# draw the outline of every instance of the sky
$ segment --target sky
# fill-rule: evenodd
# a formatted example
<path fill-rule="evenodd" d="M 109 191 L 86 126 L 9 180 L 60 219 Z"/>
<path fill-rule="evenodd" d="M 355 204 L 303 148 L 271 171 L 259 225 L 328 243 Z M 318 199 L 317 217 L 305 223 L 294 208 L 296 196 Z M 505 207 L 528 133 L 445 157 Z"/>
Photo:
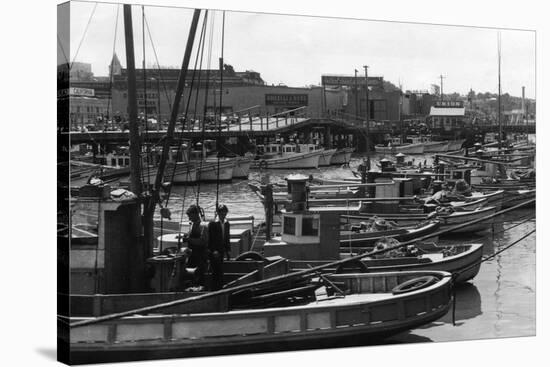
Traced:
<path fill-rule="evenodd" d="M 501 32 L 501 74 L 502 92 L 520 96 L 522 86 L 526 86 L 526 97 L 535 98 L 535 31 L 530 31 L 407 23 L 227 11 L 225 15 L 224 60 L 238 71 L 253 70 L 259 72 L 267 83 L 276 85 L 282 83 L 289 86 L 319 85 L 323 74 L 353 75 L 356 68 L 364 76 L 364 64 L 369 66 L 369 76 L 380 76 L 405 90 L 428 90 L 431 84 L 440 84 L 440 75 L 444 75 L 443 82 L 444 93 L 458 92 L 463 95 L 470 90 L 496 93 L 498 89 L 498 57 L 497 34 Z M 96 76 L 106 76 L 113 49 L 125 67 L 124 27 L 122 5 L 100 3 L 72 2 L 70 24 L 70 60 L 92 63 L 92 70 Z M 145 6 L 144 11 L 148 26 L 145 30 L 145 57 L 148 67 L 156 62 L 155 51 L 160 65 L 178 68 L 181 64 L 193 9 Z M 212 35 L 210 66 L 215 68 L 222 51 L 222 11 L 209 11 L 208 38 Z M 136 67 L 141 67 L 143 58 L 142 11 L 141 6 L 132 6 Z"/>

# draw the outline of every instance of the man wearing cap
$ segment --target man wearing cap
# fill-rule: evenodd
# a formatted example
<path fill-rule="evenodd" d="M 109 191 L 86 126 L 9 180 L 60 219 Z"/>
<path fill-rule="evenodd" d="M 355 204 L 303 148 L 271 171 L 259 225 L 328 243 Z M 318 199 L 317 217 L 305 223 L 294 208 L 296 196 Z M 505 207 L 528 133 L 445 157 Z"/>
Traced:
<path fill-rule="evenodd" d="M 223 265 L 224 253 L 229 261 L 230 253 L 230 226 L 228 221 L 226 221 L 226 216 L 228 212 L 228 208 L 222 204 L 217 207 L 218 220 L 209 223 L 209 256 L 212 279 L 212 290 L 219 290 L 223 285 Z"/>
<path fill-rule="evenodd" d="M 191 205 L 186 212 L 191 223 L 190 229 L 188 233 L 188 240 L 189 248 L 192 252 L 189 258 L 189 266 L 196 267 L 195 274 L 195 280 L 198 286 L 204 286 L 204 275 L 207 269 L 208 253 L 208 232 L 206 225 L 201 224 L 200 206 L 195 205 Z"/>

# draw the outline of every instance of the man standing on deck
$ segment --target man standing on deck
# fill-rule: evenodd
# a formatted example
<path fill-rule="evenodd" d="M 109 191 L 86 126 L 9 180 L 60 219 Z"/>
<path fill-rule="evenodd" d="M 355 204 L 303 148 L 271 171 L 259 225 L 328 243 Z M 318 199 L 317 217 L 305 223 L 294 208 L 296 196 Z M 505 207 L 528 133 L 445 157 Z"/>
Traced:
<path fill-rule="evenodd" d="M 217 209 L 218 221 L 209 222 L 209 254 L 210 266 L 212 277 L 212 290 L 218 290 L 222 288 L 223 284 L 223 265 L 224 253 L 228 261 L 230 257 L 230 227 L 229 222 L 225 220 L 229 209 L 225 205 L 221 204 Z"/>
<path fill-rule="evenodd" d="M 188 245 L 192 252 L 189 258 L 188 266 L 196 268 L 194 278 L 197 286 L 204 287 L 204 277 L 207 269 L 208 251 L 208 230 L 206 225 L 201 224 L 200 206 L 195 205 L 191 205 L 186 212 L 191 222 L 191 226 L 188 235 Z"/>

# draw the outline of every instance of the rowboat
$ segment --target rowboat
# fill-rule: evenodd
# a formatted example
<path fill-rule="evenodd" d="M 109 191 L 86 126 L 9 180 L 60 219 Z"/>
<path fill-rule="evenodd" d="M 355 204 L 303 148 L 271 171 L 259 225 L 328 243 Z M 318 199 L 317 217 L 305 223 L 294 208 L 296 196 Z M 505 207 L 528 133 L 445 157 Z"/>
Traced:
<path fill-rule="evenodd" d="M 506 191 L 502 203 L 502 208 L 508 208 L 516 205 L 527 200 L 532 199 L 536 197 L 536 189 L 526 189 L 522 190 L 514 190 Z"/>
<path fill-rule="evenodd" d="M 147 314 L 123 317 L 108 321 L 71 328 L 70 334 L 62 342 L 70 343 L 71 363 L 109 362 L 123 360 L 151 359 L 252 352 L 275 350 L 294 350 L 300 347 L 344 346 L 345 340 L 352 337 L 375 341 L 390 335 L 435 321 L 447 313 L 451 306 L 452 284 L 450 273 L 435 271 L 410 271 L 405 272 L 342 274 L 324 276 L 299 288 L 269 293 L 259 292 L 225 295 L 212 298 L 209 309 L 205 308 L 203 312 L 188 312 L 183 308 L 178 312 Z M 238 309 L 239 298 L 246 298 L 250 301 L 270 301 L 277 305 L 251 309 Z M 90 320 L 90 317 L 72 317 L 68 320 L 59 319 L 57 323 Z M 277 304 L 282 301 L 288 302 L 281 307 Z"/>

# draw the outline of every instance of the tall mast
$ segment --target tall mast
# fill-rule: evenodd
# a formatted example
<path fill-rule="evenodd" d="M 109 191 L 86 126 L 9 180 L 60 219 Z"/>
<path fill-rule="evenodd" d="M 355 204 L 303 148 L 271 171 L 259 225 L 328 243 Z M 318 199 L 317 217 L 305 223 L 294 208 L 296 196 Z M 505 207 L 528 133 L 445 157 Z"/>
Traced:
<path fill-rule="evenodd" d="M 364 66 L 365 74 L 365 78 L 366 100 L 366 130 L 367 136 L 366 140 L 367 162 L 367 170 L 370 170 L 370 146 L 369 142 L 370 136 L 369 115 L 369 99 L 368 78 L 368 66 L 366 65 Z"/>
<path fill-rule="evenodd" d="M 499 150 L 502 149 L 502 134 L 501 111 L 501 34 L 499 31 L 497 36 L 498 46 L 498 114 L 499 136 L 499 140 L 498 138 L 499 146 Z"/>
<path fill-rule="evenodd" d="M 165 137 L 160 161 L 154 187 L 154 194 L 155 198 L 147 209 L 148 214 L 152 215 L 154 211 L 163 179 L 169 150 L 172 142 L 175 129 L 175 125 L 179 111 L 180 102 L 182 98 L 185 82 L 194 41 L 201 10 L 199 9 L 195 9 L 193 15 L 192 21 L 189 33 L 186 47 L 177 85 L 166 137 Z"/>
<path fill-rule="evenodd" d="M 128 104 L 129 127 L 130 149 L 130 190 L 138 196 L 142 193 L 140 165 L 141 156 L 139 139 L 139 129 L 137 121 L 137 111 L 136 78 L 134 52 L 133 31 L 131 5 L 125 3 L 123 7 L 124 13 L 125 39 L 127 70 Z"/>

